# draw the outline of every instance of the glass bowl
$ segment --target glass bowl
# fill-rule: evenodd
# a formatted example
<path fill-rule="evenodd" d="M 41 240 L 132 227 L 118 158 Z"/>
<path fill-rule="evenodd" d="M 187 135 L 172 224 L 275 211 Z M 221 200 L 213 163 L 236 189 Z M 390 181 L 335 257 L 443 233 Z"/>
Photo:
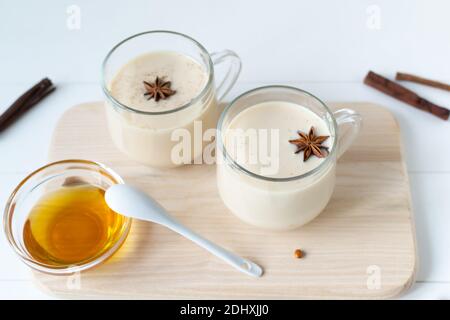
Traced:
<path fill-rule="evenodd" d="M 9 243 L 24 263 L 36 270 L 50 274 L 68 274 L 85 270 L 93 267 L 105 261 L 117 251 L 126 239 L 131 226 L 131 219 L 121 216 L 120 224 L 116 230 L 116 237 L 100 252 L 82 261 L 66 264 L 47 264 L 34 258 L 27 249 L 24 240 L 24 228 L 31 210 L 40 200 L 45 195 L 65 187 L 82 183 L 91 186 L 106 190 L 112 185 L 125 183 L 120 176 L 104 165 L 96 162 L 84 160 L 64 160 L 49 164 L 35 171 L 26 177 L 15 189 L 7 201 L 4 213 L 4 230 Z"/>

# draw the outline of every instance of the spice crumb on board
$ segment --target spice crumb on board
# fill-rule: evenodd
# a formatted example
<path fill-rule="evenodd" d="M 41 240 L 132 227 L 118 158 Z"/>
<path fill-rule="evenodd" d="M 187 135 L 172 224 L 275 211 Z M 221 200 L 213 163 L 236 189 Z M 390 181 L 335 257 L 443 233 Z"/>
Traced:
<path fill-rule="evenodd" d="M 294 252 L 294 257 L 298 259 L 299 259 L 303 257 L 304 257 L 304 252 L 302 250 L 298 249 L 297 248 Z"/>

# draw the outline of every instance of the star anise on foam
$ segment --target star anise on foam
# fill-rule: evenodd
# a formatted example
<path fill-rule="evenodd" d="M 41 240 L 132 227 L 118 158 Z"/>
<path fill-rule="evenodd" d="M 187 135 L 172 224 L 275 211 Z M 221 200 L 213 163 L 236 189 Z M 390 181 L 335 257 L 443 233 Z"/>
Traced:
<path fill-rule="evenodd" d="M 165 99 L 175 94 L 176 92 L 177 91 L 171 89 L 171 82 L 169 81 L 163 81 L 161 77 L 156 77 L 156 78 L 155 82 L 149 83 L 151 82 L 143 81 L 146 91 L 146 93 L 144 93 L 144 96 L 148 96 L 148 100 L 154 98 L 156 102 L 160 100 L 161 99 Z"/>
<path fill-rule="evenodd" d="M 309 133 L 307 134 L 303 132 L 299 131 L 297 132 L 300 137 L 299 139 L 289 140 L 289 142 L 297 146 L 296 154 L 303 151 L 304 153 L 303 161 L 307 161 L 312 155 L 314 155 L 319 158 L 325 158 L 328 154 L 328 147 L 322 145 L 323 142 L 329 138 L 329 136 L 316 136 L 314 127 L 311 127 Z"/>

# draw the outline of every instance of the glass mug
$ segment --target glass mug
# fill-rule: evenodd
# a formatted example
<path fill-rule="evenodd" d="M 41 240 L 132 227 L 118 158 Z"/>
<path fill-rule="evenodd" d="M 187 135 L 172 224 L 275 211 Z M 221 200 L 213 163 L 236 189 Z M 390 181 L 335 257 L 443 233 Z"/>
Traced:
<path fill-rule="evenodd" d="M 217 182 L 220 195 L 226 206 L 238 217 L 249 224 L 267 229 L 280 230 L 294 229 L 307 223 L 320 214 L 328 203 L 334 190 L 336 161 L 348 148 L 359 133 L 362 119 L 355 111 L 348 109 L 343 109 L 333 112 L 318 98 L 307 92 L 293 87 L 281 86 L 268 86 L 255 89 L 243 94 L 230 103 L 219 118 L 217 140 Z M 270 101 L 282 101 L 296 104 L 305 107 L 320 117 L 326 124 L 333 139 L 333 143 L 329 150 L 329 154 L 318 166 L 302 175 L 285 178 L 270 177 L 257 174 L 248 170 L 235 161 L 225 147 L 224 134 L 232 120 L 241 112 L 257 104 Z"/>
<path fill-rule="evenodd" d="M 179 142 L 172 140 L 172 133 L 178 129 L 189 132 L 191 139 L 194 137 L 194 123 L 201 124 L 202 131 L 215 128 L 220 114 L 219 103 L 230 90 L 238 78 L 241 68 L 241 61 L 235 53 L 229 50 L 209 54 L 203 46 L 195 40 L 183 34 L 169 31 L 149 31 L 132 36 L 119 43 L 107 54 L 102 67 L 102 87 L 106 97 L 106 111 L 109 130 L 113 141 L 118 149 L 134 160 L 152 167 L 168 168 L 184 164 L 172 158 L 172 151 Z M 154 51 L 170 51 L 183 54 L 193 59 L 201 65 L 207 74 L 207 83 L 199 94 L 186 104 L 176 108 L 164 111 L 150 112 L 135 109 L 131 106 L 125 105 L 115 99 L 110 90 L 110 83 L 118 69 L 137 56 Z M 214 67 L 223 63 L 229 64 L 227 70 L 216 89 L 215 83 Z M 194 147 L 195 143 L 191 141 L 189 162 L 202 156 L 202 148 Z"/>

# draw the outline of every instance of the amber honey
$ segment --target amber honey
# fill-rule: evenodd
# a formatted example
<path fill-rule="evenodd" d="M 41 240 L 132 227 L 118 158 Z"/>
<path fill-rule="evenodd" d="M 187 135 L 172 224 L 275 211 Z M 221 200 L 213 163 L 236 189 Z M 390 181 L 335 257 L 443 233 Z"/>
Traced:
<path fill-rule="evenodd" d="M 25 247 L 30 255 L 39 262 L 55 266 L 66 266 L 89 262 L 110 249 L 122 235 L 126 218 L 109 209 L 104 199 L 104 190 L 92 185 L 77 185 L 62 188 L 47 194 L 40 199 L 32 209 L 24 226 L 23 234 Z"/>

